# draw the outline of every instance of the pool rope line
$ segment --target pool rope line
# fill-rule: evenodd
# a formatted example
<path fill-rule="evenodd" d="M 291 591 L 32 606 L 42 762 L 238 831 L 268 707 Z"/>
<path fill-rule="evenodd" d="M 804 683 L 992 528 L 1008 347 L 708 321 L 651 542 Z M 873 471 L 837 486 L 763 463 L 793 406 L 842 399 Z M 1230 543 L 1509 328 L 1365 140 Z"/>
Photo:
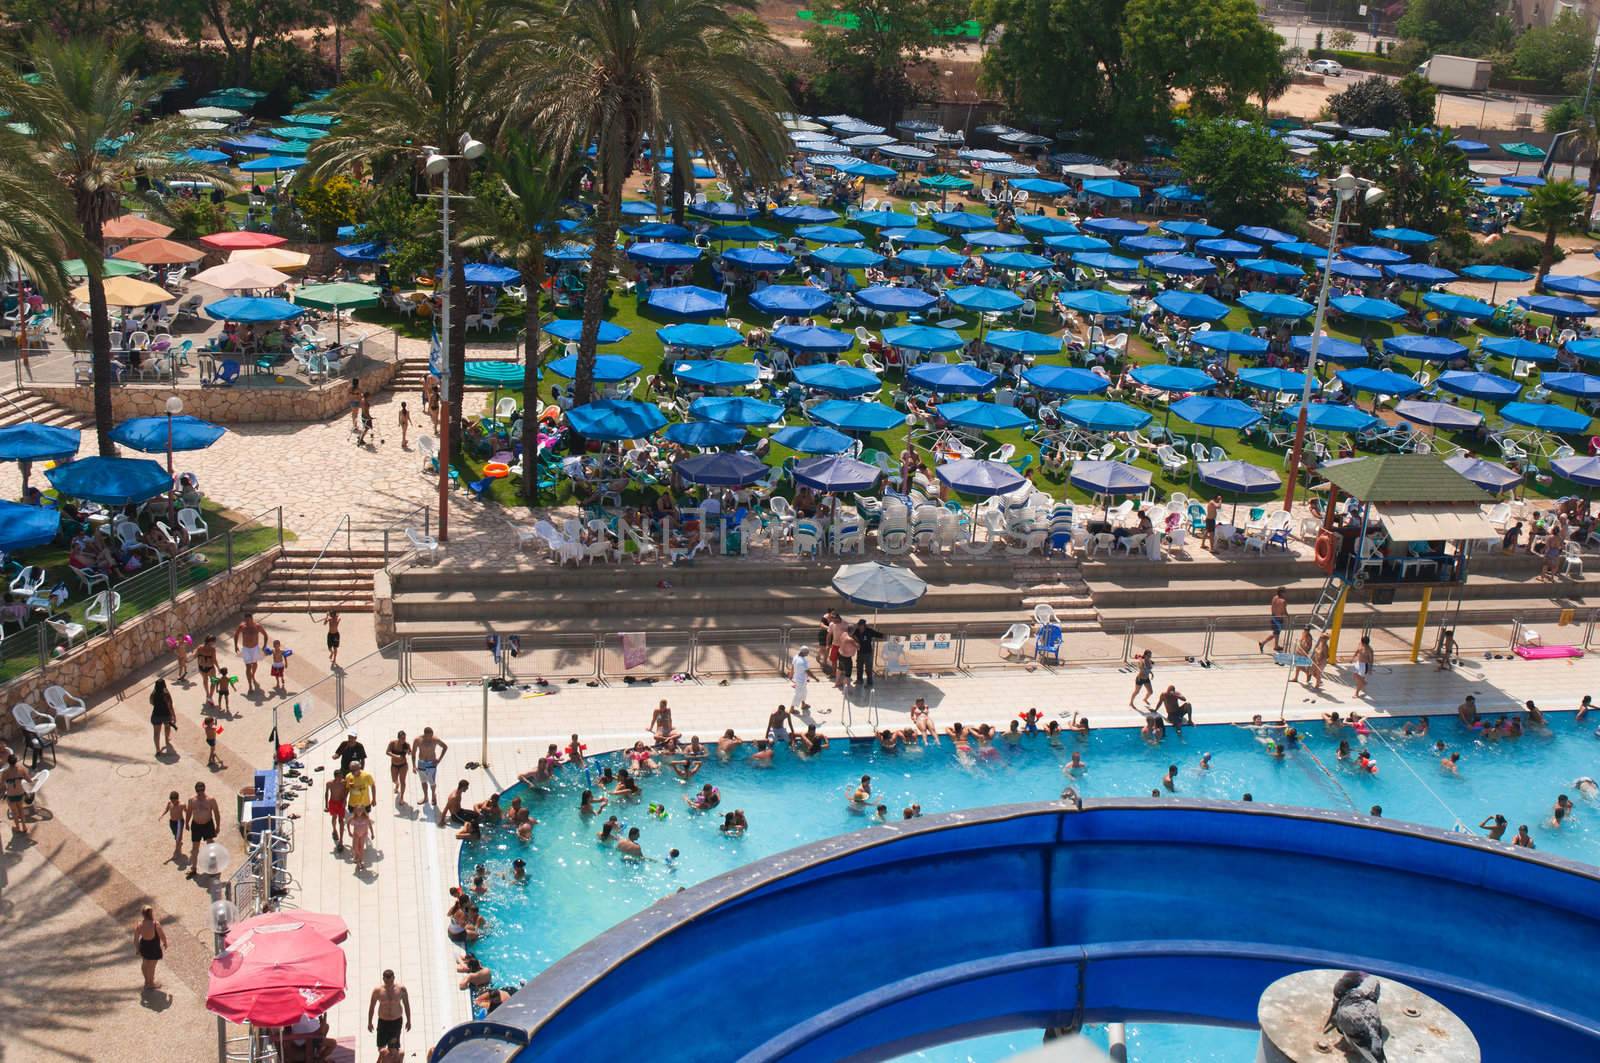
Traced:
<path fill-rule="evenodd" d="M 1470 830 L 1451 806 L 1417 773 L 1408 760 L 1390 740 L 1377 728 L 1369 726 L 1369 733 L 1378 737 L 1388 750 L 1439 804 L 1452 819 L 1458 832 L 1476 836 L 1474 832 Z"/>

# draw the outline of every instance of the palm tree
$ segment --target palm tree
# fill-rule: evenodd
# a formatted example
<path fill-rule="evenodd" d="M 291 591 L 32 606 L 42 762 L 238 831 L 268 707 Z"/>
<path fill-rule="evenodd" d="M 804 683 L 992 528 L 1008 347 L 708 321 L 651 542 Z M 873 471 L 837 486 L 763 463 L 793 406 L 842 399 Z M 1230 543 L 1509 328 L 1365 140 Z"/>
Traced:
<path fill-rule="evenodd" d="M 381 179 L 417 179 L 421 153 L 428 145 L 453 154 L 466 135 L 489 140 L 498 125 L 505 55 L 492 49 L 498 18 L 496 5 L 482 0 L 385 0 L 372 17 L 367 54 L 375 72 L 367 80 L 340 85 L 317 109 L 343 116 L 329 136 L 313 143 L 303 174 L 316 181 L 365 167 Z M 441 426 L 441 454 L 458 453 L 465 366 L 465 313 L 452 314 L 449 337 L 445 337 L 447 392 L 453 404 L 448 424 Z M 452 231 L 451 303 L 458 308 L 466 305 L 462 255 L 458 231 Z M 452 189 L 465 193 L 469 185 L 467 164 L 459 159 L 449 164 Z"/>
<path fill-rule="evenodd" d="M 1586 195 L 1578 185 L 1569 180 L 1560 180 L 1535 188 L 1524 204 L 1521 223 L 1525 227 L 1543 231 L 1545 235 L 1541 258 L 1537 273 L 1536 288 L 1542 285 L 1553 264 L 1558 235 L 1581 230 L 1585 217 Z"/>
<path fill-rule="evenodd" d="M 652 145 L 673 145 L 677 162 L 686 163 L 693 149 L 712 149 L 737 157 L 755 186 L 775 178 L 787 148 L 778 114 L 789 105 L 775 66 L 776 45 L 768 30 L 754 19 L 755 0 L 568 0 L 553 9 L 542 0 L 515 0 L 517 26 L 507 39 L 518 53 L 518 95 L 535 129 L 548 138 L 551 151 L 578 158 L 592 142 L 596 145 L 595 179 L 600 201 L 593 228 L 594 251 L 584 305 L 575 400 L 581 404 L 591 397 L 598 330 L 607 299 L 606 279 L 611 271 L 624 182 L 647 136 Z M 742 188 L 745 179 L 739 167 L 732 167 L 727 180 Z"/>
<path fill-rule="evenodd" d="M 538 377 L 547 350 L 542 342 L 542 293 L 546 279 L 546 251 L 553 240 L 559 241 L 558 223 L 566 213 L 564 202 L 578 175 L 579 167 L 570 160 L 548 156 L 526 131 L 507 129 L 489 158 L 489 172 L 484 176 L 494 186 L 478 195 L 464 219 L 467 231 L 481 236 L 518 269 L 527 296 L 524 327 L 525 349 L 523 389 L 526 412 L 521 492 L 524 502 L 531 507 L 537 504 L 537 436 L 532 423 Z"/>
<path fill-rule="evenodd" d="M 50 304 L 66 303 L 71 285 L 63 268 L 64 249 L 75 255 L 81 253 L 81 235 L 76 230 L 69 203 L 54 175 L 33 161 L 33 144 L 13 131 L 0 126 L 0 202 L 6 205 L 0 213 L 0 264 L 28 277 L 35 290 Z"/>
<path fill-rule="evenodd" d="M 137 174 L 153 179 L 184 178 L 215 182 L 213 175 L 192 171 L 172 160 L 194 141 L 188 122 L 177 117 L 146 122 L 142 110 L 173 84 L 168 76 L 140 76 L 129 69 L 134 40 L 117 47 L 98 40 L 62 40 L 42 34 L 31 43 L 24 60 L 36 76 L 23 78 L 14 64 L 0 64 L 0 105 L 10 110 L 12 119 L 33 128 L 26 151 L 59 182 L 71 204 L 72 234 L 83 251 L 90 308 L 89 328 L 98 448 L 102 456 L 116 453 L 109 434 L 112 428 L 110 322 L 104 287 L 102 250 L 104 222 L 125 212 L 124 199 Z"/>
<path fill-rule="evenodd" d="M 1600 94 L 1590 98 L 1588 112 L 1583 111 L 1581 102 L 1568 101 L 1568 105 L 1553 108 L 1546 114 L 1545 127 L 1548 132 L 1559 132 L 1569 128 L 1573 130 L 1574 160 L 1588 154 L 1590 162 L 1587 180 L 1587 202 L 1586 217 L 1591 214 L 1596 197 L 1600 190 Z"/>

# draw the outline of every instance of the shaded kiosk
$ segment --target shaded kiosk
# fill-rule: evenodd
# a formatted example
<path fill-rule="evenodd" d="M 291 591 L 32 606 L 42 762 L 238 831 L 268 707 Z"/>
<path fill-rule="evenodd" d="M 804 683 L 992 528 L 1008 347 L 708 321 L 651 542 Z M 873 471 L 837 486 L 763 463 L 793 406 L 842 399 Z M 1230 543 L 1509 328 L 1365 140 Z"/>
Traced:
<path fill-rule="evenodd" d="M 1410 658 L 1416 663 L 1435 591 L 1442 593 L 1446 610 L 1453 603 L 1458 612 L 1474 546 L 1497 543 L 1499 536 L 1484 514 L 1483 506 L 1494 499 L 1431 453 L 1364 457 L 1328 463 L 1317 471 L 1329 484 L 1322 529 L 1315 540 L 1315 561 L 1328 576 L 1309 621 L 1310 628 L 1329 632 L 1331 654 L 1336 658 L 1345 606 L 1354 592 L 1376 606 L 1393 603 L 1397 587 L 1420 588 L 1421 594 Z"/>

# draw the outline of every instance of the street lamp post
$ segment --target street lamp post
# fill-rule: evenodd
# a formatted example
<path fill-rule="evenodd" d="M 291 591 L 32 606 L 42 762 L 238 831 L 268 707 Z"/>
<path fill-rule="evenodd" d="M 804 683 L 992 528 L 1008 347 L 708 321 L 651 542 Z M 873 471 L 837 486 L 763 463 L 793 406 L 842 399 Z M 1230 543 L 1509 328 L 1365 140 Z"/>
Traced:
<path fill-rule="evenodd" d="M 438 468 L 439 474 L 438 541 L 448 541 L 448 498 L 450 485 L 451 449 L 451 404 L 449 363 L 451 347 L 450 337 L 451 299 L 453 292 L 453 273 L 450 230 L 450 175 L 452 163 L 458 160 L 475 160 L 484 154 L 487 147 L 464 132 L 459 139 L 459 152 L 455 154 L 440 153 L 437 149 L 429 148 L 424 163 L 424 170 L 429 177 L 440 176 L 442 180 L 440 197 L 442 230 L 442 293 L 439 319 L 440 355 L 440 403 Z"/>
<path fill-rule="evenodd" d="M 165 409 L 167 420 L 167 444 L 166 448 L 167 470 L 170 476 L 174 473 L 173 450 L 173 421 L 174 417 L 181 414 L 183 409 L 182 399 L 176 395 L 172 395 L 166 400 Z"/>
<path fill-rule="evenodd" d="M 1317 300 L 1294 441 L 1292 446 L 1284 505 L 1285 513 L 1292 510 L 1308 423 L 1309 408 L 1331 284 L 1331 268 L 1334 260 L 1343 210 L 1363 186 L 1346 166 L 1330 183 L 1335 195 L 1335 204 Z M 1369 197 L 1382 195 L 1369 188 Z"/>

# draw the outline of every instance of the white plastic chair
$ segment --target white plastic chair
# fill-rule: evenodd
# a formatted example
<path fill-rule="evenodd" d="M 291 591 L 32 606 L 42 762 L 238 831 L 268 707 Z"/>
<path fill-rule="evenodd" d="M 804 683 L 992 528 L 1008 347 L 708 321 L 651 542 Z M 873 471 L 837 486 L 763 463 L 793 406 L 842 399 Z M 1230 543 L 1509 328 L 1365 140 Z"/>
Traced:
<path fill-rule="evenodd" d="M 178 511 L 178 523 L 185 534 L 188 542 L 192 544 L 207 541 L 209 537 L 209 529 L 207 524 L 202 520 L 198 511 L 192 508 L 183 508 Z"/>
<path fill-rule="evenodd" d="M 86 703 L 80 698 L 73 695 L 60 685 L 53 685 L 43 690 L 43 697 L 50 713 L 64 721 L 68 730 L 72 721 L 84 715 L 87 711 Z"/>
<path fill-rule="evenodd" d="M 108 626 L 116 612 L 120 609 L 121 601 L 120 593 L 112 591 L 100 591 L 94 595 L 84 613 L 84 618 L 88 623 Z"/>
<path fill-rule="evenodd" d="M 26 599 L 37 594 L 42 587 L 47 577 L 46 569 L 36 566 L 24 566 L 12 580 L 9 587 L 12 594 Z"/>
<path fill-rule="evenodd" d="M 407 527 L 405 531 L 406 537 L 411 548 L 419 552 L 424 552 L 428 554 L 430 564 L 436 564 L 439 547 L 439 543 L 436 537 L 424 533 L 413 527 Z"/>
<path fill-rule="evenodd" d="M 999 646 L 1002 653 L 1006 658 L 1022 656 L 1025 649 L 1032 637 L 1032 627 L 1025 622 L 1013 623 L 1002 636 L 999 642 Z"/>
<path fill-rule="evenodd" d="M 57 722 L 49 716 L 34 709 L 30 704 L 23 702 L 14 706 L 12 711 L 14 720 L 27 733 L 43 740 L 52 741 L 58 730 Z"/>

